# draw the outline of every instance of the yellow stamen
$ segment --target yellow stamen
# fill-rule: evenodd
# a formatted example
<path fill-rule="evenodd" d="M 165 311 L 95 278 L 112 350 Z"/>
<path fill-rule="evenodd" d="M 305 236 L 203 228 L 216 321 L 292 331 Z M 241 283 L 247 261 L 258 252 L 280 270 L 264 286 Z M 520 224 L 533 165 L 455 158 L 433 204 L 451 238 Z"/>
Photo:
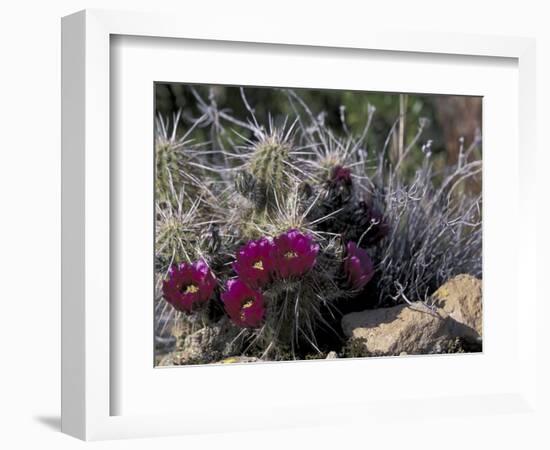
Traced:
<path fill-rule="evenodd" d="M 243 310 L 249 308 L 253 305 L 254 301 L 251 299 L 247 300 L 242 306 L 242 308 Z"/>
<path fill-rule="evenodd" d="M 284 256 L 286 259 L 290 259 L 295 258 L 298 256 L 296 252 L 292 251 L 290 251 L 286 253 L 285 252 Z"/>
<path fill-rule="evenodd" d="M 196 285 L 192 284 L 191 284 L 187 286 L 184 292 L 186 294 L 191 293 L 195 293 L 199 291 L 199 289 Z"/>
<path fill-rule="evenodd" d="M 262 261 L 258 261 L 252 266 L 256 269 L 261 270 L 263 271 L 264 269 Z"/>
<path fill-rule="evenodd" d="M 242 305 L 240 314 L 240 318 L 243 322 L 245 319 L 245 313 L 244 315 L 245 310 L 249 308 L 253 305 L 254 301 L 254 299 L 247 299 Z"/>

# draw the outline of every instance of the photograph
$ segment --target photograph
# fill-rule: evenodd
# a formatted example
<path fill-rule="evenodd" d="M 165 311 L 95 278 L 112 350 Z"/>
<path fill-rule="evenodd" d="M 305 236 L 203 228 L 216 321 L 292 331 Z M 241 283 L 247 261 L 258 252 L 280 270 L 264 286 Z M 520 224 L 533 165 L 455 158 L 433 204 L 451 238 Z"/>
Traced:
<path fill-rule="evenodd" d="M 159 367 L 447 354 L 482 353 L 482 218 L 482 97 L 423 93 L 377 92 L 289 87 L 267 87 L 191 84 L 175 81 L 154 83 L 154 187 L 154 224 L 155 234 L 152 305 L 154 309 L 154 366 Z"/>

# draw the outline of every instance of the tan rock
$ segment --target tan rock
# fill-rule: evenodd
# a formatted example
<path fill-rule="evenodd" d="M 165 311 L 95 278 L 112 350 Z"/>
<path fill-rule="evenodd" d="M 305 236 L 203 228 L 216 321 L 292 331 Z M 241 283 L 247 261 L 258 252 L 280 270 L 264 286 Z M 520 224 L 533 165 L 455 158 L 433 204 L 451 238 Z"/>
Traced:
<path fill-rule="evenodd" d="M 432 310 L 420 301 L 409 305 L 399 305 L 394 307 L 371 310 L 349 314 L 343 317 L 342 326 L 344 333 L 351 338 L 364 340 L 364 344 L 368 352 L 375 355 L 398 355 L 404 352 L 408 354 L 415 354 L 434 353 L 440 350 L 442 341 L 457 334 L 455 321 L 449 319 L 448 315 L 442 311 Z"/>
<path fill-rule="evenodd" d="M 230 325 L 226 319 L 223 319 L 215 325 L 211 326 L 206 326 L 185 337 L 181 350 L 182 351 L 174 352 L 173 358 L 176 365 L 181 364 L 205 364 L 217 361 L 232 354 L 234 351 L 232 344 L 239 331 L 236 327 Z"/>
<path fill-rule="evenodd" d="M 342 318 L 342 329 L 348 337 L 362 343 L 368 354 L 383 355 L 438 353 L 452 351 L 458 341 L 462 343 L 462 347 L 469 348 L 471 342 L 480 346 L 482 327 L 482 294 L 481 281 L 469 275 L 459 275 L 441 286 L 433 296 L 433 309 L 421 302 L 348 314 Z"/>
<path fill-rule="evenodd" d="M 183 347 L 182 358 L 188 360 L 203 359 L 208 353 L 212 353 L 214 351 L 216 342 L 219 338 L 221 328 L 216 326 L 217 327 L 205 327 L 189 335 L 185 338 Z"/>
<path fill-rule="evenodd" d="M 202 328 L 186 336 L 180 349 L 169 353 L 158 359 L 157 366 L 172 366 L 217 363 L 221 359 L 226 357 L 231 354 L 233 350 L 230 344 L 235 336 L 235 332 L 223 322 L 219 324 Z M 247 362 L 245 361 L 231 361 L 229 357 L 227 361 L 221 361 L 222 363 L 239 362 Z"/>
<path fill-rule="evenodd" d="M 444 284 L 434 293 L 433 298 L 435 305 L 443 310 L 455 320 L 475 330 L 475 333 L 470 333 L 470 337 L 474 338 L 482 335 L 482 281 L 470 275 L 458 275 Z"/>

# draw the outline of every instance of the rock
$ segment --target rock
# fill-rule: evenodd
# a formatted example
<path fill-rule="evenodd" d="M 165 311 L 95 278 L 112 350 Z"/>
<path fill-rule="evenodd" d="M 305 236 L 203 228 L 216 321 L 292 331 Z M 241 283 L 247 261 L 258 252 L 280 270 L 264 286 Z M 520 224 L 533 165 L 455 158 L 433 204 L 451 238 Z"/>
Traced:
<path fill-rule="evenodd" d="M 205 327 L 191 334 L 184 339 L 182 355 L 182 358 L 194 360 L 210 359 L 209 355 L 213 353 L 217 354 L 216 341 L 218 340 L 221 329 L 218 325 L 213 327 Z"/>
<path fill-rule="evenodd" d="M 363 311 L 345 315 L 342 320 L 342 327 L 345 334 L 355 342 L 363 342 L 367 353 L 371 355 L 398 355 L 402 353 L 411 354 L 443 353 L 449 340 L 464 335 L 465 331 L 463 326 L 450 317 L 445 311 L 430 308 L 420 301 L 409 305 L 399 305 L 394 307 Z"/>
<path fill-rule="evenodd" d="M 235 327 L 232 327 L 224 321 L 214 326 L 207 326 L 186 337 L 184 341 L 183 348 L 184 356 L 188 359 L 210 361 L 231 354 L 232 349 L 230 344 L 233 340 L 238 332 Z"/>
<path fill-rule="evenodd" d="M 455 320 L 475 330 L 475 333 L 470 333 L 469 337 L 473 339 L 482 336 L 482 281 L 472 276 L 463 274 L 456 276 L 441 286 L 433 295 L 434 305 L 446 312 L 451 317 Z"/>
<path fill-rule="evenodd" d="M 157 357 L 157 361 L 156 365 L 158 366 L 162 366 L 166 367 L 167 366 L 171 366 L 175 365 L 174 359 L 174 355 L 173 353 L 169 353 L 167 354 L 162 356 L 158 358 Z"/>
<path fill-rule="evenodd" d="M 481 280 L 469 275 L 458 275 L 440 287 L 432 297 L 433 303 L 432 308 L 421 302 L 348 314 L 342 318 L 342 329 L 353 344 L 350 348 L 352 354 L 362 354 L 362 350 L 355 347 L 360 346 L 366 355 L 393 355 L 481 351 L 482 315 L 482 291 Z"/>
<path fill-rule="evenodd" d="M 184 338 L 183 344 L 178 351 L 171 352 L 158 364 L 161 365 L 208 364 L 219 360 L 230 355 L 235 351 L 232 344 L 236 337 L 239 331 L 236 327 L 231 326 L 227 320 L 223 319 L 215 325 L 204 327 Z"/>
<path fill-rule="evenodd" d="M 338 359 L 338 354 L 334 351 L 330 351 L 327 355 L 325 359 Z"/>

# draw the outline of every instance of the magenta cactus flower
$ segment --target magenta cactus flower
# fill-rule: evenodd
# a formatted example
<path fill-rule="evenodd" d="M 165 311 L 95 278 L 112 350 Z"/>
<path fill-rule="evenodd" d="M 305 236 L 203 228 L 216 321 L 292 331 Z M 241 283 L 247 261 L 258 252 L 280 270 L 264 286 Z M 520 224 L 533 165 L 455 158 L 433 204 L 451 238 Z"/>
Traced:
<path fill-rule="evenodd" d="M 250 287 L 240 279 L 232 279 L 227 281 L 226 290 L 221 296 L 225 309 L 232 321 L 238 326 L 248 328 L 255 328 L 260 326 L 264 320 L 265 312 L 264 299 L 262 293 Z"/>
<path fill-rule="evenodd" d="M 346 273 L 348 282 L 353 289 L 360 290 L 371 280 L 374 274 L 374 265 L 367 252 L 363 249 L 359 248 L 355 242 L 351 241 L 347 245 L 347 256 L 344 262 L 344 269 Z"/>
<path fill-rule="evenodd" d="M 273 243 L 268 239 L 264 237 L 260 239 L 250 241 L 237 251 L 236 258 L 233 268 L 238 275 L 240 279 L 254 289 L 262 287 L 269 283 L 273 267 L 271 255 L 273 247 Z"/>
<path fill-rule="evenodd" d="M 286 278 L 296 276 L 301 276 L 308 272 L 315 264 L 317 255 L 319 251 L 319 245 L 314 242 L 311 236 L 302 233 L 295 229 L 290 229 L 274 239 L 274 247 L 272 253 L 275 271 L 279 277 Z"/>
<path fill-rule="evenodd" d="M 163 282 L 163 295 L 166 301 L 172 305 L 176 310 L 190 313 L 197 305 L 202 304 L 209 300 L 212 295 L 217 283 L 215 277 L 205 261 L 202 259 L 193 263 L 182 263 L 178 265 L 173 265 L 169 270 L 168 275 L 168 279 Z"/>

